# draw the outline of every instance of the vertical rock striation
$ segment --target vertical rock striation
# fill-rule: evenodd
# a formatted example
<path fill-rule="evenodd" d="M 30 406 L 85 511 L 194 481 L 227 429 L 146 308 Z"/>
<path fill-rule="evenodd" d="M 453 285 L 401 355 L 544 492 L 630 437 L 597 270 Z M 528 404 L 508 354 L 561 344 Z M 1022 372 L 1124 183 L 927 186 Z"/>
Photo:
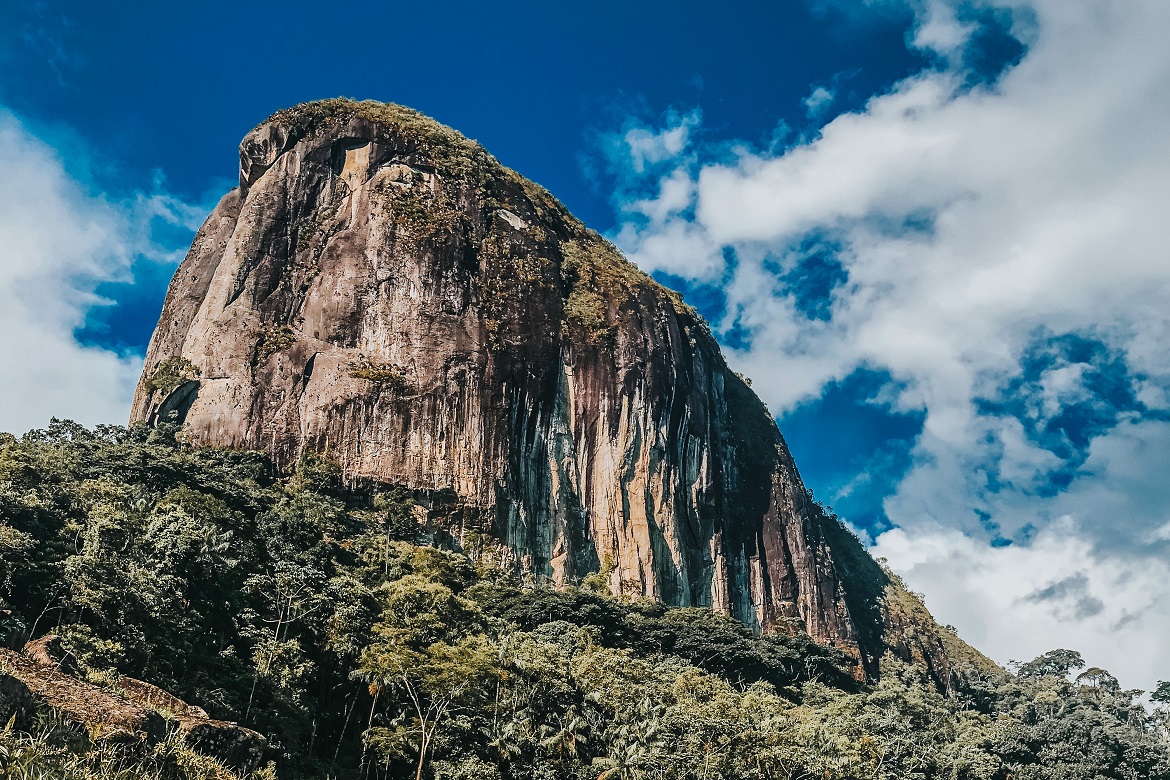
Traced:
<path fill-rule="evenodd" d="M 224 196 L 199 233 L 171 285 L 135 399 L 132 419 L 182 421 L 197 444 L 266 450 L 287 467 L 306 449 L 332 454 L 347 472 L 452 497 L 460 523 L 491 533 L 514 553 L 516 567 L 559 584 L 604 569 L 614 589 L 678 605 L 711 606 L 765 631 L 793 621 L 817 640 L 854 652 L 872 668 L 881 638 L 851 611 L 843 568 L 835 562 L 825 518 L 810 505 L 789 451 L 767 409 L 725 362 L 705 323 L 675 295 L 630 265 L 610 244 L 576 220 L 547 192 L 502 166 L 474 143 L 408 108 L 331 99 L 281 111 L 250 133 L 240 145 L 240 187 Z"/>

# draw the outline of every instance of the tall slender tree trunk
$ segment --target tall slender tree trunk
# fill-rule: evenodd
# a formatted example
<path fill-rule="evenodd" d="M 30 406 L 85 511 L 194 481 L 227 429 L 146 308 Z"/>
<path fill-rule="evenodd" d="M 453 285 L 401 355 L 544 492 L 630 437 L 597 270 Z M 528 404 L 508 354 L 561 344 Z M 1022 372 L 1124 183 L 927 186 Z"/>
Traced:
<path fill-rule="evenodd" d="M 422 738 L 420 744 L 419 758 L 418 760 L 416 772 L 416 780 L 421 780 L 425 759 L 426 752 L 429 746 L 429 739 L 426 733 L 425 721 L 424 723 L 422 733 Z"/>

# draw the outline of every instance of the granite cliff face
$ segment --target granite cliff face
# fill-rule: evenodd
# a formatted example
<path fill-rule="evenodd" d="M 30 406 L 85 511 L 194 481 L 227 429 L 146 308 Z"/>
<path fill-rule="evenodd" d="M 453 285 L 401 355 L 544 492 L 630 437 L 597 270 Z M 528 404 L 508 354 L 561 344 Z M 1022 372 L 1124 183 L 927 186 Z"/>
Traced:
<path fill-rule="evenodd" d="M 171 285 L 134 402 L 133 420 L 182 422 L 197 444 L 266 450 L 287 467 L 306 449 L 330 453 L 349 475 L 400 484 L 433 497 L 434 516 L 459 542 L 474 532 L 490 534 L 514 554 L 513 567 L 560 584 L 603 570 L 612 589 L 677 605 L 712 606 L 764 631 L 797 624 L 819 641 L 847 649 L 872 670 L 885 647 L 881 586 L 864 588 L 836 548 L 853 544 L 811 504 L 777 425 L 751 390 L 726 364 L 706 325 L 679 297 L 640 272 L 539 187 L 503 167 L 476 144 L 411 110 L 389 105 L 332 100 L 281 111 L 246 136 L 240 147 L 240 187 L 226 194 L 201 230 Z M 858 546 L 861 564 L 870 579 L 882 573 Z"/>

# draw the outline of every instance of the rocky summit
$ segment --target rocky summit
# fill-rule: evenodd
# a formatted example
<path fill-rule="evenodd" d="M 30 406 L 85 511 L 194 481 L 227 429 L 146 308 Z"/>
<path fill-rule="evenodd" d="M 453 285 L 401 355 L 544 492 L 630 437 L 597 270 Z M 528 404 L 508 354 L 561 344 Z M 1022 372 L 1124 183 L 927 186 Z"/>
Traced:
<path fill-rule="evenodd" d="M 305 451 L 329 454 L 349 477 L 402 485 L 419 495 L 454 546 L 490 536 L 508 552 L 508 567 L 560 585 L 600 572 L 611 591 L 676 605 L 713 607 L 763 631 L 803 629 L 817 641 L 847 650 L 872 674 L 886 649 L 926 667 L 943 687 L 957 658 L 988 663 L 935 622 L 806 491 L 777 425 L 744 379 L 729 369 L 707 325 L 680 297 L 641 272 L 540 187 L 504 167 L 476 143 L 410 109 L 379 103 L 327 100 L 278 112 L 246 136 L 240 147 L 240 183 L 215 207 L 173 279 L 134 400 L 133 421 L 181 423 L 194 444 L 268 451 L 281 468 L 290 468 Z"/>

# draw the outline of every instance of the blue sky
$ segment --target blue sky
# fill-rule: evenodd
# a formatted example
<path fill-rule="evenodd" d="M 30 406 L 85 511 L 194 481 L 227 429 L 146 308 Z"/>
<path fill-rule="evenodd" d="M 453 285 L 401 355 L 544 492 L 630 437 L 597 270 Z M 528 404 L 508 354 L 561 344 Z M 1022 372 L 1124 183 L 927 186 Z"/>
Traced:
<path fill-rule="evenodd" d="M 747 2 L 731 14 L 707 2 L 603 2 L 588 4 L 450 2 L 440 12 L 423 3 L 386 3 L 211 2 L 198 4 L 19 2 L 4 37 L 0 100 L 27 119 L 69 125 L 117 172 L 107 186 L 148 188 L 155 170 L 164 170 L 170 192 L 192 200 L 217 192 L 235 177 L 235 147 L 242 135 L 272 111 L 305 100 L 342 95 L 391 101 L 414 107 L 479 140 L 506 164 L 553 189 L 582 218 L 602 229 L 615 220 L 607 198 L 583 175 L 581 161 L 592 134 L 609 129 L 633 110 L 654 114 L 673 106 L 702 105 L 709 130 L 729 137 L 763 139 L 782 121 L 805 125 L 803 101 L 813 83 L 841 83 L 841 100 L 855 104 L 918 67 L 922 58 L 902 45 L 909 17 L 905 12 L 872 12 L 855 21 L 827 8 L 820 13 L 801 3 Z"/>
<path fill-rule="evenodd" d="M 236 177 L 236 146 L 243 134 L 274 110 L 304 100 L 340 95 L 397 102 L 420 109 L 480 141 L 503 162 L 548 187 L 576 214 L 603 233 L 617 228 L 607 136 L 680 107 L 701 112 L 704 135 L 748 140 L 764 145 L 813 131 L 833 113 L 853 108 L 924 66 L 928 58 L 904 45 L 912 14 L 906 8 L 888 7 L 849 13 L 826 5 L 751 2 L 731 14 L 709 3 L 607 2 L 580 8 L 546 3 L 454 3 L 440 15 L 418 3 L 341 3 L 322 21 L 318 4 L 253 3 L 241 12 L 233 2 L 198 6 L 149 3 L 32 3 L 20 6 L 3 41 L 0 102 L 41 135 L 84 148 L 80 158 L 64 154 L 65 165 L 89 187 L 119 197 L 163 190 L 170 196 L 208 208 Z M 915 436 L 914 415 L 884 416 L 871 405 L 851 403 L 856 392 L 836 392 L 823 403 L 802 408 L 785 428 L 810 484 L 822 495 L 875 457 L 888 459 L 886 440 Z M 93 308 L 77 335 L 82 344 L 141 354 L 151 334 L 173 267 L 148 257 L 135 260 L 130 277 L 98 284 L 94 291 L 117 304 Z M 155 220 L 155 239 L 166 248 L 184 248 L 191 239 L 190 225 Z M 850 516 L 863 527 L 882 523 L 880 501 L 849 501 Z M 833 91 L 833 105 L 812 116 L 804 102 L 818 85 Z M 720 315 L 718 297 L 695 290 L 691 297 L 712 320 Z M 815 421 L 823 417 L 838 430 L 856 430 L 848 439 L 827 442 Z M 686 280 L 658 274 L 664 282 L 685 288 Z"/>
<path fill-rule="evenodd" d="M 439 13 L 418 3 L 134 3 L 8 2 L 0 32 L 0 328 L 8 332 L 0 363 L 24 369 L 0 374 L 0 429 L 25 430 L 55 416 L 121 422 L 169 278 L 199 223 L 236 177 L 238 139 L 272 111 L 303 100 L 341 95 L 409 104 L 477 139 L 506 164 L 542 184 L 662 281 L 683 291 L 711 322 L 730 358 L 774 411 L 810 488 L 857 528 L 945 621 L 1000 660 L 1029 658 L 1058 644 L 1075 647 L 1134 686 L 1170 677 L 1159 650 L 1170 637 L 1170 256 L 1170 157 L 1164 139 L 1170 136 L 1170 11 L 1162 0 L 797 0 L 724 6 L 698 2 L 448 3 Z"/>

